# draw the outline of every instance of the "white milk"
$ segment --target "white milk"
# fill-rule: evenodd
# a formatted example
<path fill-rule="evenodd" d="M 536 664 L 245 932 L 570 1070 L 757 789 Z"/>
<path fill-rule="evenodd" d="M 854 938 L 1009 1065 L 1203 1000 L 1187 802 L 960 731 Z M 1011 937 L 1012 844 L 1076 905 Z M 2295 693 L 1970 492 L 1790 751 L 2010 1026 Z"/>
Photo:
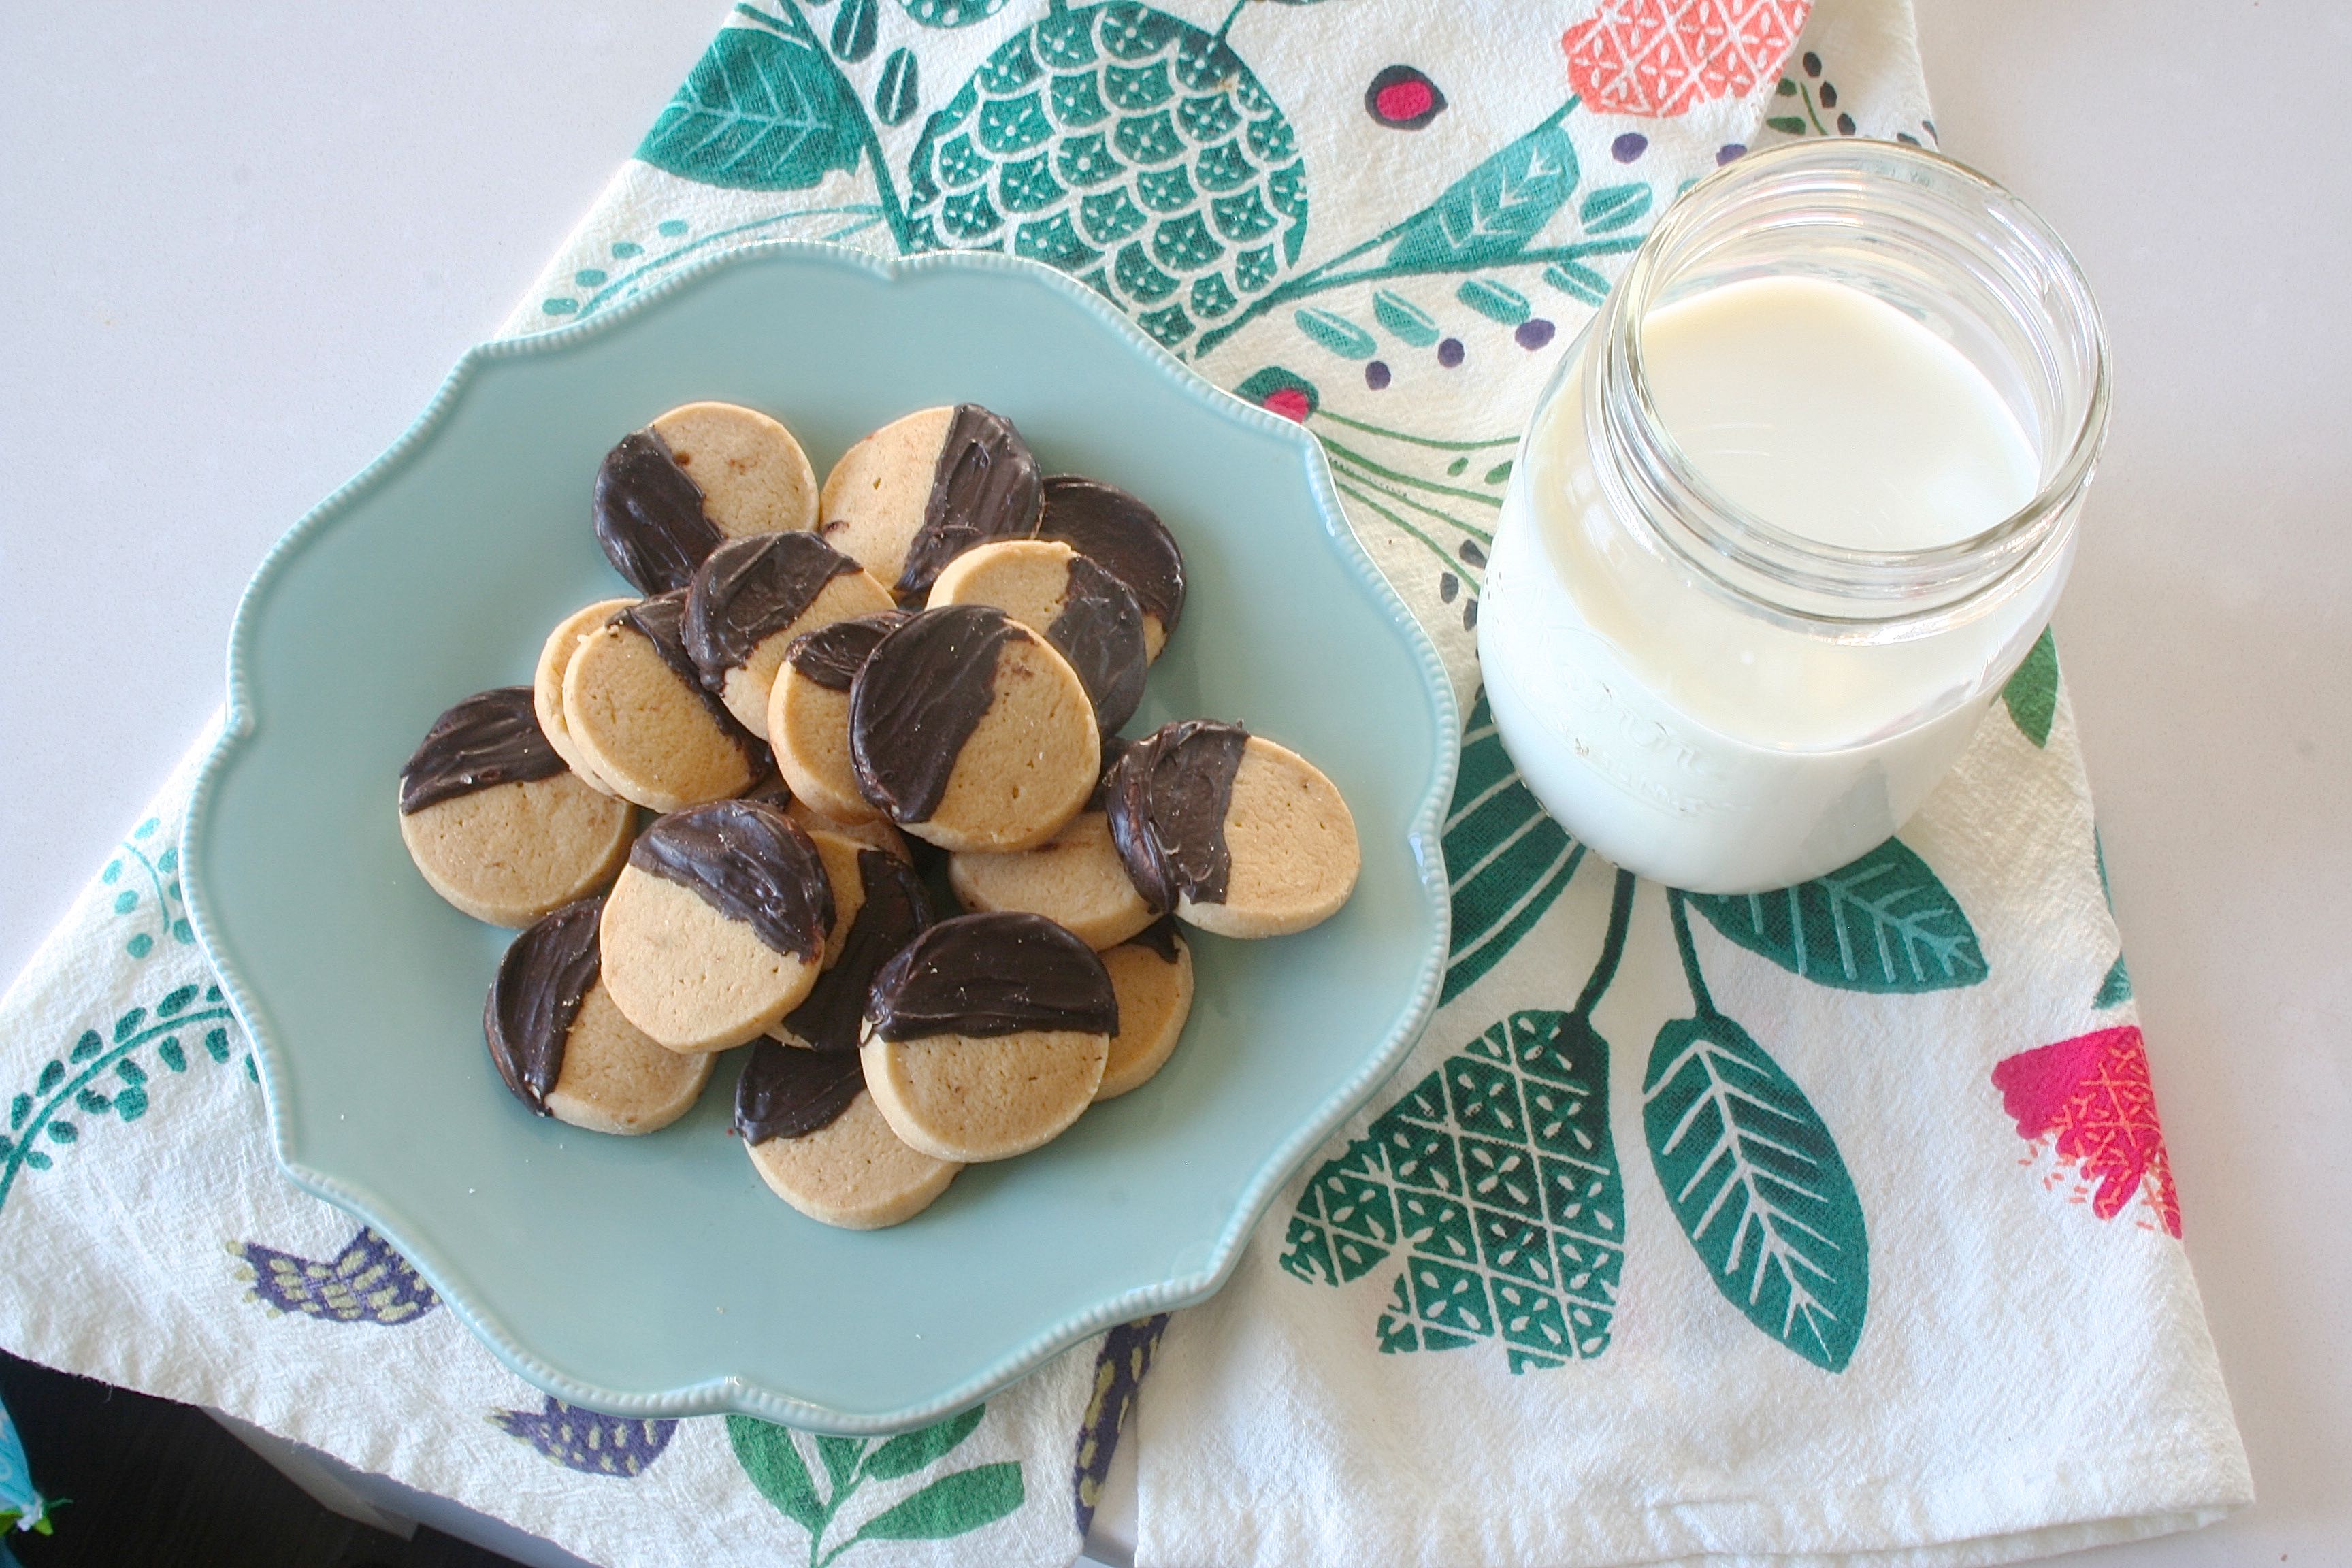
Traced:
<path fill-rule="evenodd" d="M 1784 627 L 1708 591 L 1609 510 L 1591 468 L 1580 374 L 1573 368 L 1526 435 L 1502 515 L 1481 602 L 1480 648 L 1490 700 L 1507 744 L 1533 789 L 1570 831 L 1622 866 L 1693 890 L 1732 892 L 1785 886 L 1844 864 L 1898 828 L 1958 755 L 2002 673 L 2047 616 L 2049 592 L 2010 592 L 1977 619 L 1912 640 L 1862 643 Z M 1999 395 L 1969 361 L 1918 322 L 1870 294 L 1810 277 L 1780 276 L 1728 283 L 1653 310 L 1643 325 L 1643 355 L 1658 419 L 1705 482 L 1749 515 L 1822 543 L 1880 552 L 1930 549 L 1979 534 L 2032 500 L 2041 476 L 2036 450 Z M 2072 549 L 2032 570 L 2063 572 Z"/>

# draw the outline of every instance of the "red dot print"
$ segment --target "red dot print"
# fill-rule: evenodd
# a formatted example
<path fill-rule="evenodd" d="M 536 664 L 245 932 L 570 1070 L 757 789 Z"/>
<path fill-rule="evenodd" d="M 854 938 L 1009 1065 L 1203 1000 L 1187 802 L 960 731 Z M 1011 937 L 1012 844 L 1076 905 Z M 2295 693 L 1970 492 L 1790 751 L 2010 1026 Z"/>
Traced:
<path fill-rule="evenodd" d="M 1284 387 L 1268 394 L 1263 400 L 1263 406 L 1286 418 L 1303 424 L 1311 411 L 1309 400 L 1305 392 L 1296 387 Z"/>
<path fill-rule="evenodd" d="M 1421 70 L 1407 65 L 1391 65 L 1376 74 L 1366 89 L 1364 99 L 1365 110 L 1377 123 L 1396 130 L 1418 130 L 1429 124 L 1448 104 L 1434 82 Z"/>

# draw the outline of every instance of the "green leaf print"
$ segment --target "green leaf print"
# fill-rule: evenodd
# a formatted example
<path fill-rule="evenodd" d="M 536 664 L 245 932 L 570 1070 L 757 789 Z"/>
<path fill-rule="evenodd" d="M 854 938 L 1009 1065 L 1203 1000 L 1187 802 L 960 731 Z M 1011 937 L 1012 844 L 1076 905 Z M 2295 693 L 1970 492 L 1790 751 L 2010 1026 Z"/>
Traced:
<path fill-rule="evenodd" d="M 1486 318 L 1503 325 L 1514 327 L 1528 320 L 1532 313 L 1532 306 L 1525 295 L 1495 279 L 1471 279 L 1464 281 L 1457 289 L 1456 296 L 1461 302 Z"/>
<path fill-rule="evenodd" d="M 726 1423 L 731 1447 L 740 1464 L 760 1492 L 779 1510 L 814 1534 L 821 1529 L 829 1512 L 819 1500 L 812 1478 L 788 1428 L 744 1415 L 730 1414 Z"/>
<path fill-rule="evenodd" d="M 735 1414 L 726 1417 L 730 1440 L 739 1463 L 765 1499 L 807 1532 L 809 1568 L 823 1568 L 864 1541 L 946 1539 L 978 1529 L 1019 1509 L 1025 1497 L 1019 1462 L 996 1462 L 951 1472 L 895 1499 L 828 1548 L 826 1539 L 841 1534 L 833 1527 L 867 1483 L 894 1481 L 915 1475 L 942 1459 L 978 1429 L 986 1413 L 983 1405 L 927 1426 L 880 1442 L 822 1435 L 812 1437 L 824 1480 L 822 1494 L 799 1435 L 787 1427 Z"/>
<path fill-rule="evenodd" d="M 1409 347 L 1427 347 L 1438 342 L 1441 331 L 1433 317 L 1393 290 L 1381 289 L 1373 295 L 1373 309 L 1379 323 Z"/>
<path fill-rule="evenodd" d="M 2038 748 L 2046 746 L 2055 713 L 2059 685 L 2059 671 L 2053 635 L 2046 626 L 2002 691 L 2003 701 L 2018 729 Z"/>
<path fill-rule="evenodd" d="M 918 100 L 918 69 L 916 57 L 910 49 L 900 47 L 890 53 L 875 90 L 874 100 L 876 117 L 880 123 L 894 126 L 903 123 L 913 115 Z"/>
<path fill-rule="evenodd" d="M 732 25 L 722 29 L 636 150 L 638 159 L 682 178 L 722 188 L 769 191 L 810 189 L 832 173 L 854 171 L 870 136 L 862 108 L 794 6 L 787 5 L 779 21 L 739 8 L 739 19 L 765 25 Z"/>
<path fill-rule="evenodd" d="M 2125 955 L 2119 952 L 2105 974 L 2095 996 L 2094 1006 L 2099 1009 L 2112 1008 L 2130 1000 L 2134 994 L 2133 984 Z"/>
<path fill-rule="evenodd" d="M 977 1428 L 984 1414 L 984 1407 L 976 1407 L 933 1425 L 887 1439 L 866 1456 L 863 1468 L 868 1478 L 897 1479 L 929 1466 L 956 1447 Z"/>
<path fill-rule="evenodd" d="M 1515 257 L 1570 199 L 1579 178 L 1578 160 L 1561 122 L 1569 110 L 1564 107 L 1532 131 L 1497 151 L 1468 173 L 1399 231 L 1386 259 L 1391 267 L 1402 270 L 1427 271 L 1490 264 Z"/>
<path fill-rule="evenodd" d="M 1985 979 L 1989 970 L 1975 931 L 1958 904 L 1925 861 L 1897 839 L 1889 839 L 1847 866 L 1797 887 L 1754 895 L 1689 895 L 1689 902 L 1726 937 L 1795 974 L 1834 988 L 1868 993 L 1910 994 L 1970 986 Z"/>
<path fill-rule="evenodd" d="M 1612 186 L 1589 194 L 1580 205 L 1580 219 L 1588 233 L 1609 233 L 1635 222 L 1647 214 L 1654 199 L 1649 185 L 1636 183 Z"/>
<path fill-rule="evenodd" d="M 952 1473 L 932 1483 L 872 1520 L 854 1535 L 850 1544 L 871 1540 L 941 1540 L 966 1533 L 1014 1512 L 1025 1500 L 1019 1463 L 1004 1460 Z"/>
<path fill-rule="evenodd" d="M 1440 1005 L 1451 1001 L 1492 969 L 1526 934 L 1569 885 L 1585 851 L 1544 811 L 1516 771 L 1501 742 L 1483 689 L 1465 727 L 1457 782 L 1444 828 L 1443 846 L 1451 890 L 1454 937 Z"/>
<path fill-rule="evenodd" d="M 842 7 L 835 15 L 830 40 L 833 51 L 839 58 L 851 63 L 860 62 L 868 57 L 875 47 L 877 30 L 878 0 L 843 0 Z"/>
<path fill-rule="evenodd" d="M 1005 0 L 904 0 L 904 7 L 910 17 L 922 26 L 942 29 L 961 28 L 985 19 L 1002 8 Z"/>
<path fill-rule="evenodd" d="M 1377 351 L 1379 345 L 1371 333 L 1338 313 L 1320 309 L 1304 308 L 1296 312 L 1295 320 L 1301 331 L 1331 353 L 1351 360 L 1370 359 Z"/>

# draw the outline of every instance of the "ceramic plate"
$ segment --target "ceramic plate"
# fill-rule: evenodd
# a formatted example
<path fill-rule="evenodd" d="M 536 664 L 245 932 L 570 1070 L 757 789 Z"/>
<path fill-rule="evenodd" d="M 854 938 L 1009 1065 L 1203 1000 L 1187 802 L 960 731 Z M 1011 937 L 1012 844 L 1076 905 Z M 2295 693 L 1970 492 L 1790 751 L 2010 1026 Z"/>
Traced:
<path fill-rule="evenodd" d="M 407 436 L 281 542 L 248 588 L 231 637 L 231 721 L 198 785 L 183 852 L 194 924 L 257 1047 L 279 1158 L 293 1181 L 373 1225 L 514 1371 L 562 1399 L 620 1414 L 676 1415 L 732 1409 L 822 1430 L 861 1434 L 924 1423 L 985 1396 L 1096 1330 L 1213 1293 L 1280 1184 L 1402 1059 L 1431 1010 L 1449 931 L 1438 826 L 1455 767 L 1458 719 L 1434 652 L 1351 538 L 1316 442 L 1297 426 L 1208 386 L 1081 286 L 1038 266 L 992 257 L 941 257 L 893 266 L 832 248 L 772 244 L 722 258 L 607 318 L 470 353 Z M 782 416 L 822 471 L 860 436 L 911 408 L 969 399 L 1012 416 L 1050 472 L 1083 472 L 1129 488 L 1161 511 L 1186 552 L 1191 589 L 1182 622 L 1129 734 L 1185 715 L 1235 719 L 1316 760 L 1349 800 L 1363 840 L 1362 881 L 1341 915 L 1306 935 L 1253 944 L 1194 935 L 1198 996 L 1182 1047 L 1150 1086 L 1093 1111 L 1042 1152 L 965 1172 L 939 1204 L 903 1227 L 856 1235 L 808 1222 L 767 1192 L 727 1128 L 742 1051 L 725 1057 L 696 1110 L 652 1137 L 606 1138 L 529 1115 L 497 1079 L 480 1034 L 484 992 L 509 937 L 442 904 L 411 867 L 396 830 L 394 775 L 436 715 L 470 691 L 528 680 L 546 629 L 582 604 L 626 592 L 593 541 L 587 500 L 601 458 L 618 437 L 670 406 L 703 397 L 740 401 Z"/>

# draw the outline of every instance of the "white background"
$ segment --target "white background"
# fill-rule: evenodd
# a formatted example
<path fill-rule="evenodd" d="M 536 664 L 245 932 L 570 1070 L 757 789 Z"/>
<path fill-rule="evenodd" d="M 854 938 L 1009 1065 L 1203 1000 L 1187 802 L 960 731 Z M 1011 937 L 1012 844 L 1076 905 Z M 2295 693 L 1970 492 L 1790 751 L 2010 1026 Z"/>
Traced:
<path fill-rule="evenodd" d="M 2255 1469 L 2257 1505 L 2205 1533 L 2076 1560 L 2113 1565 L 2352 1563 L 2352 12 L 2319 4 L 1920 0 L 1923 52 L 1946 148 L 2021 191 L 2074 242 L 2105 302 L 2119 369 L 2113 440 L 2059 627 L 2200 1283 Z M 226 627 L 244 579 L 282 530 L 403 430 L 462 350 L 494 328 L 684 76 L 721 14 L 716 0 L 444 0 L 374 5 L 0 3 L 0 975 L 15 971 L 220 701 Z"/>

